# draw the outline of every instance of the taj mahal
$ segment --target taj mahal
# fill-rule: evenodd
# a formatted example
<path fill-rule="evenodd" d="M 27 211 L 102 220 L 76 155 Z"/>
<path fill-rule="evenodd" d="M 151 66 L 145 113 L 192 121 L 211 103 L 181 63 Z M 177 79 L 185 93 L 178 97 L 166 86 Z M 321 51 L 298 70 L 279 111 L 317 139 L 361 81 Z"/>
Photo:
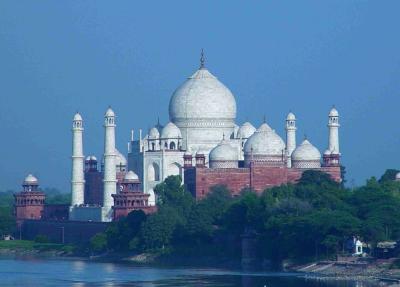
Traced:
<path fill-rule="evenodd" d="M 327 115 L 327 147 L 323 154 L 306 138 L 298 145 L 296 141 L 296 117 L 291 111 L 282 123 L 286 130 L 285 140 L 265 121 L 257 128 L 248 121 L 239 125 L 236 121 L 237 107 L 234 94 L 205 67 L 205 59 L 202 52 L 199 68 L 174 91 L 169 101 L 169 122 L 164 125 L 158 123 L 145 134 L 142 130 L 132 131 L 126 156 L 116 149 L 115 134 L 117 125 L 115 112 L 109 107 L 104 116 L 104 153 L 99 163 L 94 155 L 84 156 L 84 145 L 83 141 L 84 125 L 83 115 L 76 113 L 72 125 L 72 161 L 71 188 L 72 198 L 68 213 L 69 220 L 80 221 L 113 221 L 133 210 L 140 209 L 146 212 L 156 212 L 157 197 L 154 191 L 155 187 L 170 175 L 180 175 L 187 189 L 197 200 L 205 197 L 212 186 L 221 184 L 227 186 L 234 196 L 244 188 L 250 188 L 258 193 L 269 187 L 297 181 L 305 170 L 316 169 L 328 173 L 335 181 L 341 181 L 340 166 L 339 131 L 339 115 L 334 106 Z M 37 186 L 37 182 L 24 182 L 25 186 Z"/>

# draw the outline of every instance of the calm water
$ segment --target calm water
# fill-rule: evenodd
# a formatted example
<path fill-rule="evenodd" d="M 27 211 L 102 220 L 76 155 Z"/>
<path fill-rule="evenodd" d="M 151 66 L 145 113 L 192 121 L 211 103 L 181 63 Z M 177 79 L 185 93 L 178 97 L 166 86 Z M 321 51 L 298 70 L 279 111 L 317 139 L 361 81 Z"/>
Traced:
<path fill-rule="evenodd" d="M 0 259 L 0 286 L 78 286 L 125 286 L 152 287 L 161 286 L 168 287 L 189 286 L 202 287 L 206 286 L 221 287 L 241 286 L 250 287 L 334 287 L 371 287 L 375 285 L 357 282 L 343 282 L 339 281 L 329 282 L 317 281 L 293 274 L 265 273 L 249 273 L 217 269 L 177 268 L 161 268 L 139 267 L 130 265 L 111 263 L 99 263 L 75 260 L 49 260 L 27 259 Z"/>

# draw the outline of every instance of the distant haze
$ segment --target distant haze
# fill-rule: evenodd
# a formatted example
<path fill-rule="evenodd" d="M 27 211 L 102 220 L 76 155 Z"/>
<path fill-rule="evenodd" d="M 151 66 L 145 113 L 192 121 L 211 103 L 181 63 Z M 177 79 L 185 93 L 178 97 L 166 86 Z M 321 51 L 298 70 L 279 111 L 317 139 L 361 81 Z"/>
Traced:
<path fill-rule="evenodd" d="M 35 173 L 43 187 L 55 187 L 69 192 L 71 141 L 71 122 L 74 113 L 79 109 L 84 119 L 84 155 L 93 154 L 101 158 L 103 146 L 103 115 L 109 104 L 117 114 L 117 143 L 119 150 L 125 154 L 131 128 L 146 130 L 156 123 L 158 116 L 163 124 L 168 120 L 168 105 L 170 96 L 177 87 L 198 68 L 201 47 L 205 49 L 206 67 L 233 91 L 238 105 L 237 124 L 248 120 L 258 127 L 265 115 L 269 124 L 284 138 L 284 120 L 290 109 L 298 118 L 298 143 L 305 135 L 323 152 L 327 146 L 327 114 L 334 103 L 341 115 L 340 144 L 348 180 L 360 185 L 369 176 L 380 176 L 386 168 L 400 168 L 399 148 L 400 62 L 400 1 L 259 1 L 255 2 L 229 1 L 16 1 L 1 0 L 0 5 L 0 111 L 1 129 L 0 152 L 0 190 L 19 188 L 26 173 Z"/>

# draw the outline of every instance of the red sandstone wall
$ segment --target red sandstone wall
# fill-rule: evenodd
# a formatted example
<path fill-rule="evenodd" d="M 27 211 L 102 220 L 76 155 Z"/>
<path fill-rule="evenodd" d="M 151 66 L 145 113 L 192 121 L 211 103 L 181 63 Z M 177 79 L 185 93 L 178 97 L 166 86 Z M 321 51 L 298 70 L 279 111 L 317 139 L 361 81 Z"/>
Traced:
<path fill-rule="evenodd" d="M 102 205 L 103 203 L 103 176 L 102 172 L 94 171 L 89 171 L 85 173 L 85 181 L 84 200 L 85 204 Z"/>
<path fill-rule="evenodd" d="M 273 187 L 274 186 L 278 186 L 287 183 L 287 173 L 288 169 L 285 167 L 268 167 L 256 166 L 251 168 L 251 187 L 254 191 L 259 192 L 263 192 L 267 188 Z"/>
<path fill-rule="evenodd" d="M 296 183 L 300 178 L 305 169 L 298 169 L 283 167 L 276 167 L 254 166 L 251 168 L 239 168 L 229 169 L 207 168 L 190 168 L 185 171 L 185 183 L 189 191 L 198 199 L 205 197 L 210 191 L 210 187 L 217 185 L 226 185 L 231 190 L 233 195 L 238 195 L 242 189 L 250 187 L 257 192 L 263 192 L 265 189 L 289 183 Z M 341 180 L 340 167 L 323 167 L 320 171 L 330 174 L 333 180 L 340 182 Z"/>
<path fill-rule="evenodd" d="M 202 168 L 196 168 L 196 179 L 195 198 L 202 198 L 206 196 L 210 191 L 210 187 L 217 185 L 225 185 L 232 191 L 233 195 L 238 195 L 242 189 L 246 187 L 250 187 L 250 177 L 248 168 L 224 169 Z"/>

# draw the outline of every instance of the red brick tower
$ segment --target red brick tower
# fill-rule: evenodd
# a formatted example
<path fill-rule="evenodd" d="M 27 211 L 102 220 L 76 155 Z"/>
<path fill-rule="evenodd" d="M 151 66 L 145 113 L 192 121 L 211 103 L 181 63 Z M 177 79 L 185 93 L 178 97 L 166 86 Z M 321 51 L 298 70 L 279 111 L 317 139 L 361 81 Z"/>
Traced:
<path fill-rule="evenodd" d="M 98 162 L 96 156 L 88 156 L 85 161 L 85 167 L 84 176 L 85 182 L 84 199 L 84 203 L 88 205 L 94 205 L 101 206 L 103 202 L 103 173 L 98 170 Z"/>
<path fill-rule="evenodd" d="M 39 186 L 37 178 L 30 174 L 25 178 L 25 179 L 22 185 L 24 190 L 13 195 L 15 199 L 14 206 L 14 213 L 18 224 L 25 219 L 31 219 L 40 220 L 42 217 L 44 212 L 45 198 L 45 194 L 39 190 Z"/>
<path fill-rule="evenodd" d="M 140 188 L 140 182 L 138 176 L 134 172 L 130 171 L 125 175 L 123 180 L 120 185 L 120 189 L 118 193 L 112 195 L 114 200 L 113 213 L 113 220 L 118 221 L 122 217 L 127 216 L 131 211 L 136 210 L 142 210 L 146 213 L 151 213 L 156 211 L 156 207 L 148 205 L 149 194 L 143 192 Z"/>

